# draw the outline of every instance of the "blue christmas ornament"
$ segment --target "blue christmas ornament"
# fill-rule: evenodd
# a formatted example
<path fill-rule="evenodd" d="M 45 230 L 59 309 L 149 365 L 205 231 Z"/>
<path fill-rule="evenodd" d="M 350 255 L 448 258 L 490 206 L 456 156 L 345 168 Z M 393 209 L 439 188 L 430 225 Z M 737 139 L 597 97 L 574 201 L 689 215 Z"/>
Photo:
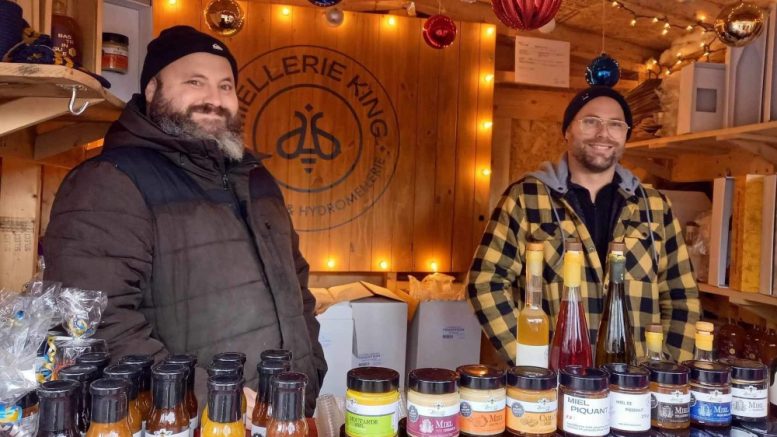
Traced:
<path fill-rule="evenodd" d="M 602 54 L 593 60 L 586 68 L 585 78 L 588 84 L 593 85 L 602 85 L 611 87 L 618 83 L 620 76 L 620 70 L 618 62 L 613 58 L 603 52 Z"/>
<path fill-rule="evenodd" d="M 310 3 L 318 7 L 326 8 L 334 6 L 340 3 L 342 1 L 340 0 L 309 0 Z"/>

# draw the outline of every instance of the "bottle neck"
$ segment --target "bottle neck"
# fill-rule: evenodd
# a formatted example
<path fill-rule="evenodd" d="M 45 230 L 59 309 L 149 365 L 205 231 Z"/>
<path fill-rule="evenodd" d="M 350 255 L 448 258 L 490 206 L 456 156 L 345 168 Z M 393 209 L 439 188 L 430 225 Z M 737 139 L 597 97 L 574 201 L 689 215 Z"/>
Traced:
<path fill-rule="evenodd" d="M 564 279 L 564 287 L 570 289 L 579 289 L 581 284 L 582 274 L 582 252 L 576 251 L 567 251 L 564 256 L 564 263 L 563 267 Z"/>
<path fill-rule="evenodd" d="M 177 406 L 183 404 L 184 384 L 182 379 L 180 380 L 155 380 L 153 386 L 153 393 L 152 397 L 154 404 L 154 408 L 159 409 L 173 409 Z"/>
<path fill-rule="evenodd" d="M 70 431 L 76 432 L 74 420 L 76 400 L 75 395 L 56 398 L 49 398 L 41 397 L 39 405 L 39 430 L 48 433 L 66 433 Z"/>
<path fill-rule="evenodd" d="M 67 16 L 67 1 L 65 0 L 54 0 L 53 5 L 53 13 L 58 15 Z"/>
<path fill-rule="evenodd" d="M 260 372 L 259 376 L 258 387 L 258 396 L 259 402 L 267 404 L 271 402 L 272 398 L 272 386 L 271 382 L 273 377 L 278 374 L 274 372 Z"/>
<path fill-rule="evenodd" d="M 213 390 L 209 393 L 208 400 L 208 417 L 212 422 L 219 423 L 233 423 L 240 422 L 242 401 L 240 394 L 237 390 Z"/>
<path fill-rule="evenodd" d="M 646 332 L 647 354 L 647 360 L 652 361 L 658 361 L 663 360 L 662 346 L 663 342 L 663 335 L 658 333 L 650 332 Z"/>
<path fill-rule="evenodd" d="M 531 250 L 526 253 L 526 264 L 525 268 L 526 274 L 526 306 L 534 308 L 539 306 L 542 298 L 542 279 L 543 257 L 543 252 Z"/>
<path fill-rule="evenodd" d="M 101 396 L 92 396 L 91 423 L 111 424 L 119 422 L 126 419 L 128 411 L 128 403 L 126 394 L 117 394 L 119 395 Z"/>
<path fill-rule="evenodd" d="M 703 361 L 715 361 L 715 358 L 712 346 L 713 344 L 713 335 L 707 333 L 703 333 L 697 332 L 696 337 L 696 345 L 694 357 L 694 360 Z"/>
<path fill-rule="evenodd" d="M 304 390 L 295 390 L 277 389 L 273 391 L 272 413 L 271 411 L 272 419 L 279 421 L 295 421 L 304 419 L 304 411 L 303 407 L 304 401 Z"/>

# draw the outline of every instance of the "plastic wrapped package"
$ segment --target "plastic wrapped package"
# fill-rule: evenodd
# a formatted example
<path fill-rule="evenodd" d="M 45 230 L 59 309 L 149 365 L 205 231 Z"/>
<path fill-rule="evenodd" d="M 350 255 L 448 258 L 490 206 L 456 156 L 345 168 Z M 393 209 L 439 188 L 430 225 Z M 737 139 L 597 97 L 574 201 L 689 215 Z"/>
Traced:
<path fill-rule="evenodd" d="M 59 288 L 55 283 L 50 286 L 40 286 L 24 295 L 8 290 L 0 290 L 0 433 L 17 436 L 34 435 L 34 419 L 28 420 L 34 410 L 34 404 L 29 395 L 37 386 L 35 366 L 40 345 L 45 341 L 49 330 L 56 319 L 57 307 L 54 303 Z"/>
<path fill-rule="evenodd" d="M 104 340 L 91 338 L 96 331 L 107 304 L 107 298 L 103 292 L 94 290 L 85 290 L 74 288 L 64 288 L 59 295 L 58 302 L 62 319 L 62 325 L 68 335 L 50 338 L 47 344 L 48 348 L 46 355 L 49 361 L 47 365 L 51 366 L 54 375 L 62 368 L 75 364 L 76 357 L 91 352 L 107 352 L 107 345 Z"/>

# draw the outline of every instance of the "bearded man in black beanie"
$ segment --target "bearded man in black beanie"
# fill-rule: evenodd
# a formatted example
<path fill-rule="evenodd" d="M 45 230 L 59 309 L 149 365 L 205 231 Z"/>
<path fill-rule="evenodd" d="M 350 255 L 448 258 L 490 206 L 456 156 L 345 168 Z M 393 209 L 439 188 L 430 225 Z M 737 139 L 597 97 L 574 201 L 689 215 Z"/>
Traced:
<path fill-rule="evenodd" d="M 66 286 L 105 291 L 109 302 L 95 337 L 106 339 L 114 362 L 127 354 L 149 354 L 161 359 L 170 354 L 193 354 L 204 367 L 217 352 L 235 351 L 247 354 L 244 373 L 248 386 L 254 386 L 260 352 L 266 349 L 286 349 L 292 352 L 292 368 L 308 376 L 306 414 L 311 415 L 327 366 L 318 339 L 319 325 L 314 316 L 315 299 L 308 289 L 308 264 L 300 253 L 296 235 L 278 185 L 256 155 L 245 148 L 236 92 L 238 70 L 235 58 L 221 41 L 185 25 L 166 29 L 148 45 L 139 89 L 107 134 L 101 155 L 78 166 L 66 177 L 57 194 L 43 245 L 46 261 L 45 279 L 60 281 Z M 205 370 L 197 372 L 197 395 L 201 403 L 205 401 Z"/>
<path fill-rule="evenodd" d="M 644 355 L 645 331 L 650 324 L 663 325 L 666 352 L 676 361 L 691 359 L 694 348 L 694 323 L 700 319 L 698 292 L 680 226 L 666 197 L 657 190 L 643 185 L 636 176 L 619 164 L 632 128 L 632 117 L 628 103 L 618 92 L 608 87 L 595 86 L 579 92 L 568 105 L 563 118 L 562 133 L 567 144 L 567 152 L 555 163 L 545 162 L 538 171 L 530 173 L 508 187 L 494 211 L 476 253 L 469 273 L 467 295 L 489 340 L 508 364 L 548 366 L 547 348 L 524 347 L 516 341 L 517 318 L 525 290 L 526 247 L 528 242 L 541 242 L 544 248 L 543 297 L 541 305 L 550 318 L 552 332 L 558 314 L 563 293 L 563 259 L 566 239 L 575 239 L 582 243 L 584 272 L 580 292 L 592 344 L 596 341 L 604 303 L 608 245 L 612 242 L 626 243 L 626 299 L 638 355 Z"/>

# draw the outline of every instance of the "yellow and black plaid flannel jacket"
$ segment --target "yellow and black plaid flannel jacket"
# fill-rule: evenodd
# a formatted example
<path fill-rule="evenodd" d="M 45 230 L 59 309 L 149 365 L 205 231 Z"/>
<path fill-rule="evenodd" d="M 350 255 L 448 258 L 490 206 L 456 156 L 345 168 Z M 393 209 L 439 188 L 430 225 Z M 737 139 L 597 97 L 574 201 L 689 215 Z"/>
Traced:
<path fill-rule="evenodd" d="M 475 255 L 468 277 L 467 296 L 488 338 L 503 358 L 511 365 L 515 364 L 517 317 L 524 296 L 525 280 L 523 269 L 527 241 L 544 241 L 543 308 L 550 318 L 553 331 L 563 294 L 562 263 L 564 238 L 578 238 L 584 245 L 584 278 L 581 290 L 591 341 L 596 339 L 604 303 L 605 288 L 608 278 L 596 252 L 594 243 L 585 225 L 564 196 L 568 192 L 564 186 L 549 187 L 534 176 L 530 175 L 508 187 L 495 209 Z M 619 186 L 618 192 L 625 200 L 613 230 L 612 240 L 625 242 L 627 249 L 626 290 L 637 353 L 644 352 L 645 329 L 648 325 L 662 323 L 665 335 L 665 350 L 676 360 L 691 359 L 693 355 L 695 324 L 700 318 L 698 291 L 679 223 L 673 215 L 669 201 L 657 190 L 642 186 L 630 172 L 618 165 L 618 174 L 626 181 L 633 181 L 630 191 Z M 555 168 L 561 168 L 558 179 L 566 182 L 566 156 Z M 546 163 L 548 169 L 554 167 Z"/>

